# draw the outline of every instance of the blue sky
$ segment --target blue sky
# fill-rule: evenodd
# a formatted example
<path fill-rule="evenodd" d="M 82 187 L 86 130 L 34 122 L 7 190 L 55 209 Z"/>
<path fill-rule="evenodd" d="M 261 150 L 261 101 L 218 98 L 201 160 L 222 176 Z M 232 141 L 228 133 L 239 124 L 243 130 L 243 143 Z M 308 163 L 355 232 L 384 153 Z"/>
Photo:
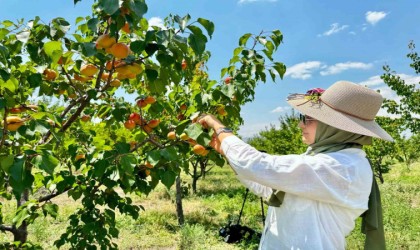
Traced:
<path fill-rule="evenodd" d="M 256 90 L 255 101 L 244 106 L 241 114 L 245 122 L 238 133 L 245 137 L 250 137 L 271 124 L 278 125 L 278 118 L 291 110 L 285 101 L 289 93 L 304 92 L 308 89 L 316 87 L 326 88 L 338 80 L 348 80 L 377 89 L 387 98 L 393 98 L 394 94 L 383 83 L 379 77 L 383 72 L 382 67 L 387 64 L 409 82 L 418 84 L 420 80 L 408 66 L 410 62 L 405 55 L 409 52 L 408 43 L 412 40 L 420 47 L 420 0 L 375 0 L 353 1 L 320 0 L 168 0 L 147 1 L 149 10 L 145 17 L 152 23 L 159 25 L 165 17 L 171 14 L 185 15 L 190 14 L 193 20 L 199 17 L 209 19 L 215 23 L 215 31 L 206 48 L 213 53 L 208 65 L 211 78 L 220 79 L 220 69 L 226 67 L 241 34 L 279 29 L 284 35 L 284 42 L 274 57 L 278 61 L 285 63 L 288 68 L 284 80 L 273 83 L 259 84 Z M 38 15 L 46 24 L 54 17 L 63 17 L 73 24 L 76 17 L 90 15 L 92 0 L 83 0 L 74 7 L 73 0 L 1 0 L 0 20 L 15 20 L 23 17 L 26 21 Z"/>

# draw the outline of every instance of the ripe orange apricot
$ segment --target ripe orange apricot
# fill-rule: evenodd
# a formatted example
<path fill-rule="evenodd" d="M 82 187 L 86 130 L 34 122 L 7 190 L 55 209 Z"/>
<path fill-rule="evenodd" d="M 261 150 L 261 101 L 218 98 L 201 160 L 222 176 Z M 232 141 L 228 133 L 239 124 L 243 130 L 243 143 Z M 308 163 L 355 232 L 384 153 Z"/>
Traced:
<path fill-rule="evenodd" d="M 80 72 L 82 75 L 90 77 L 94 75 L 98 72 L 98 68 L 94 65 L 92 64 L 88 64 L 86 65 L 82 65 L 80 69 Z"/>
<path fill-rule="evenodd" d="M 129 120 L 124 123 L 125 128 L 129 129 L 130 130 L 134 129 L 136 125 L 136 124 L 133 120 Z"/>
<path fill-rule="evenodd" d="M 154 128 L 158 126 L 160 122 L 160 120 L 158 119 L 153 119 L 151 120 L 147 123 L 147 124 L 149 127 Z"/>
<path fill-rule="evenodd" d="M 80 121 L 86 122 L 90 120 L 91 118 L 91 116 L 89 115 L 83 115 L 80 119 L 82 120 Z"/>
<path fill-rule="evenodd" d="M 116 38 L 114 37 L 112 37 L 108 34 L 104 34 L 100 36 L 99 36 L 97 40 L 96 41 L 96 48 L 99 49 L 104 49 L 108 48 L 112 46 L 116 43 Z"/>
<path fill-rule="evenodd" d="M 231 84 L 229 83 L 231 82 L 233 78 L 230 76 L 228 77 L 226 77 L 224 81 L 226 85 L 227 84 Z"/>
<path fill-rule="evenodd" d="M 170 131 L 167 135 L 167 139 L 172 140 L 176 140 L 176 133 L 174 131 Z"/>
<path fill-rule="evenodd" d="M 194 153 L 200 155 L 202 155 L 206 150 L 202 145 L 198 144 L 196 144 L 195 146 L 194 144 L 193 151 Z"/>
<path fill-rule="evenodd" d="M 126 44 L 122 43 L 115 43 L 110 49 L 109 51 L 114 57 L 119 58 L 126 58 L 129 54 L 130 51 L 128 46 Z"/>
<path fill-rule="evenodd" d="M 182 71 L 183 69 L 184 71 L 187 67 L 187 63 L 184 59 L 181 64 Z"/>
<path fill-rule="evenodd" d="M 120 29 L 126 33 L 130 33 L 130 27 L 128 23 L 127 21 L 122 28 Z"/>
<path fill-rule="evenodd" d="M 153 96 L 149 96 L 145 98 L 144 101 L 146 104 L 152 104 L 156 102 L 156 100 Z"/>
<path fill-rule="evenodd" d="M 150 133 L 153 131 L 153 128 L 152 128 L 146 124 L 147 125 L 142 126 L 142 128 L 145 132 Z"/>
<path fill-rule="evenodd" d="M 10 117 L 6 117 L 6 129 L 13 132 L 14 131 L 15 131 L 24 124 L 24 120 L 21 118 L 17 116 L 8 116 Z"/>
<path fill-rule="evenodd" d="M 76 154 L 75 161 L 77 161 L 81 159 L 85 159 L 85 154 L 78 154 L 77 156 Z"/>
<path fill-rule="evenodd" d="M 50 69 L 45 69 L 43 72 L 43 74 L 46 80 L 50 81 L 55 80 L 56 76 L 57 78 L 57 74 L 54 70 Z"/>
<path fill-rule="evenodd" d="M 143 108 L 147 106 L 148 104 L 143 100 L 145 99 L 140 99 L 136 102 L 138 106 L 138 107 Z"/>

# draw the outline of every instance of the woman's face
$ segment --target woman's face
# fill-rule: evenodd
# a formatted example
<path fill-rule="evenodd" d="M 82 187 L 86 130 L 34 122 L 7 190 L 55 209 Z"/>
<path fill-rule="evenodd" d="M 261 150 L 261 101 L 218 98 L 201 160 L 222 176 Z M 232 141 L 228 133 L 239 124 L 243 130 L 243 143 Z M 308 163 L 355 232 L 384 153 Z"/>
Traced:
<path fill-rule="evenodd" d="M 302 132 L 302 139 L 305 144 L 310 145 L 314 143 L 315 141 L 316 130 L 318 122 L 317 120 L 309 116 L 305 115 L 304 119 L 301 119 L 300 123 L 299 121 L 299 127 L 301 128 Z"/>

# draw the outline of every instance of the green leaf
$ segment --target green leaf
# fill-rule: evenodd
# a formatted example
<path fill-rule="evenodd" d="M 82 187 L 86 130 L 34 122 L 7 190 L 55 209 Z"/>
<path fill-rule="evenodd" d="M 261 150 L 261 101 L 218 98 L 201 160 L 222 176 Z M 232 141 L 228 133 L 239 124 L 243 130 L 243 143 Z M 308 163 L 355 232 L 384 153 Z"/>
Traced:
<path fill-rule="evenodd" d="M 30 217 L 30 215 L 26 207 L 20 209 L 17 213 L 15 217 L 13 218 L 12 222 L 18 229 L 23 222 L 25 220 Z"/>
<path fill-rule="evenodd" d="M 51 58 L 53 58 L 54 52 L 58 51 L 60 55 L 61 53 L 62 55 L 62 43 L 58 41 L 49 41 L 44 44 L 44 50 L 47 55 Z"/>
<path fill-rule="evenodd" d="M 174 18 L 174 19 L 179 25 L 181 31 L 183 32 L 185 29 L 187 24 L 190 19 L 191 18 L 189 14 L 188 14 L 182 18 L 180 18 L 177 14 Z"/>
<path fill-rule="evenodd" d="M 117 143 L 116 142 L 115 147 L 118 152 L 118 154 L 125 154 L 130 152 L 130 145 L 128 143 L 120 142 L 121 143 Z"/>
<path fill-rule="evenodd" d="M 5 83 L 3 87 L 5 87 L 5 88 L 10 90 L 12 93 L 16 93 L 15 92 L 18 88 L 19 84 L 18 80 L 15 78 L 13 77 L 11 78 L 7 81 Z"/>
<path fill-rule="evenodd" d="M 211 38 L 214 31 L 215 25 L 214 27 L 214 23 L 206 19 L 200 18 L 197 19 L 197 20 L 206 30 L 210 38 Z"/>
<path fill-rule="evenodd" d="M 42 79 L 42 75 L 39 73 L 33 73 L 35 74 L 31 74 L 27 79 L 29 83 L 31 88 L 34 88 L 40 86 L 40 85 L 43 81 Z"/>
<path fill-rule="evenodd" d="M 25 163 L 26 157 L 21 155 L 15 157 L 13 164 L 10 168 L 10 181 L 9 179 L 10 184 L 13 189 L 13 192 L 17 200 L 19 200 L 21 196 L 25 189 L 27 189 L 31 188 L 34 178 L 29 171 L 25 169 Z"/>
<path fill-rule="evenodd" d="M 246 33 L 248 34 L 244 34 L 239 40 L 239 46 L 245 46 L 248 40 L 252 35 L 251 33 Z"/>
<path fill-rule="evenodd" d="M 149 85 L 149 88 L 152 94 L 158 94 L 162 93 L 166 91 L 165 86 L 166 86 L 164 81 L 161 79 L 156 79 L 154 82 Z"/>
<path fill-rule="evenodd" d="M 275 62 L 273 67 L 278 73 L 280 76 L 282 80 L 283 78 L 283 77 L 286 72 L 286 67 L 283 63 L 277 62 Z"/>
<path fill-rule="evenodd" d="M 33 157 L 32 163 L 37 167 L 45 171 L 49 174 L 51 175 L 54 173 L 54 169 L 58 166 L 59 162 L 59 160 L 53 156 L 51 151 L 43 150 L 41 154 L 42 155 L 37 155 L 34 159 Z"/>
<path fill-rule="evenodd" d="M 154 82 L 157 78 L 158 76 L 158 72 L 156 70 L 150 69 L 146 69 L 145 72 L 147 77 L 150 82 Z"/>
<path fill-rule="evenodd" d="M 196 123 L 193 123 L 187 127 L 185 131 L 187 135 L 191 138 L 195 140 L 197 140 L 197 139 L 203 132 L 202 126 Z"/>
<path fill-rule="evenodd" d="M 131 173 L 132 173 L 132 171 L 137 164 L 137 160 L 133 154 L 127 154 L 122 156 L 120 162 L 123 170 L 126 174 Z"/>
<path fill-rule="evenodd" d="M 140 40 L 135 40 L 137 41 L 134 41 L 130 43 L 130 47 L 131 51 L 132 51 L 138 54 L 141 54 L 144 50 L 146 46 L 145 42 Z"/>
<path fill-rule="evenodd" d="M 89 20 L 88 20 L 87 24 L 89 29 L 93 32 L 96 32 L 98 27 L 99 21 L 99 19 L 97 18 L 93 18 Z"/>
<path fill-rule="evenodd" d="M 12 165 L 13 165 L 14 159 L 14 155 L 9 155 L 7 156 L 0 156 L 0 166 L 3 170 L 5 173 L 9 173 L 9 170 Z"/>
<path fill-rule="evenodd" d="M 114 14 L 119 8 L 119 0 L 98 0 L 98 7 L 106 13 L 110 15 Z"/>
<path fill-rule="evenodd" d="M 11 74 L 4 69 L 0 69 L 0 74 L 1 78 L 5 81 L 8 81 L 10 78 Z"/>
<path fill-rule="evenodd" d="M 48 202 L 43 205 L 42 204 L 42 208 L 44 215 L 45 216 L 49 215 L 48 214 L 54 218 L 55 219 L 57 218 L 58 212 L 58 208 L 59 208 L 57 204 L 54 204 L 50 202 Z"/>
<path fill-rule="evenodd" d="M 0 46 L 0 56 L 4 58 L 5 59 L 7 59 L 9 56 L 9 52 L 7 48 L 1 45 Z"/>
<path fill-rule="evenodd" d="M 178 159 L 178 155 L 176 150 L 174 146 L 170 146 L 172 147 L 168 147 L 161 150 L 160 153 L 162 157 L 169 161 L 174 161 Z"/>
<path fill-rule="evenodd" d="M 161 182 L 169 189 L 174 184 L 175 180 L 175 179 L 177 175 L 176 173 L 168 170 L 168 171 L 163 172 L 163 174 L 161 176 Z"/>
<path fill-rule="evenodd" d="M 157 150 L 153 150 L 155 151 L 150 151 L 146 153 L 146 157 L 148 162 L 153 165 L 155 166 L 160 161 L 161 157 L 161 155 L 159 151 Z"/>
<path fill-rule="evenodd" d="M 147 13 L 148 9 L 147 5 L 144 0 L 129 0 L 128 4 L 129 4 L 130 9 L 140 18 L 142 18 L 145 13 Z"/>
<path fill-rule="evenodd" d="M 101 178 L 105 172 L 106 170 L 110 165 L 110 163 L 106 160 L 100 159 L 102 160 L 99 160 L 93 164 L 94 168 L 94 175 L 99 178 Z"/>
<path fill-rule="evenodd" d="M 205 51 L 205 47 L 207 42 L 207 37 L 202 34 L 190 34 L 190 35 L 188 38 L 188 43 L 196 54 L 199 55 L 200 55 Z"/>
<path fill-rule="evenodd" d="M 82 51 L 83 55 L 84 55 L 88 57 L 90 57 L 96 55 L 97 51 L 95 45 L 95 43 L 82 43 Z"/>

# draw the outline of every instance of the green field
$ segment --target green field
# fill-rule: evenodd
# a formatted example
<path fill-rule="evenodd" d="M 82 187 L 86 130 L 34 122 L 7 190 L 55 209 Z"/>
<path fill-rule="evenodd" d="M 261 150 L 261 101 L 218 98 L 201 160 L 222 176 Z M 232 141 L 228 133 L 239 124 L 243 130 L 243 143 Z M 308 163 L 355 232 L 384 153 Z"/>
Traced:
<path fill-rule="evenodd" d="M 133 196 L 135 203 L 143 205 L 145 210 L 136 221 L 127 216 L 118 215 L 118 226 L 120 230 L 120 237 L 116 242 L 121 249 L 244 249 L 254 249 L 258 247 L 258 242 L 245 243 L 233 245 L 224 243 L 218 235 L 218 228 L 227 222 L 230 217 L 238 215 L 245 190 L 235 178 L 231 170 L 227 166 L 223 168 L 216 167 L 207 175 L 205 180 L 198 181 L 198 193 L 194 195 L 188 195 L 183 200 L 183 205 L 186 224 L 182 227 L 178 226 L 175 208 L 175 198 L 174 188 L 168 191 L 162 185 L 148 196 L 141 197 Z M 384 213 L 384 222 L 388 249 L 420 249 L 420 163 L 412 165 L 409 172 L 405 166 L 397 165 L 392 168 L 390 172 L 384 175 L 386 183 L 380 184 Z M 35 224 L 29 227 L 29 241 L 40 244 L 44 249 L 56 249 L 52 244 L 64 231 L 67 225 L 67 216 L 81 205 L 64 196 L 55 198 L 54 202 L 60 204 L 59 217 L 55 220 L 50 217 L 38 219 Z M 260 231 L 262 226 L 259 197 L 250 195 L 244 211 L 242 223 Z M 364 236 L 360 232 L 360 219 L 354 231 L 347 239 L 348 249 L 363 249 Z M 12 219 L 7 213 L 15 205 L 15 201 L 2 201 L 6 224 L 10 223 Z M 1 233 L 0 242 L 11 240 L 11 234 Z M 190 182 L 190 178 L 184 176 L 185 186 Z M 69 249 L 68 245 L 61 249 Z"/>

